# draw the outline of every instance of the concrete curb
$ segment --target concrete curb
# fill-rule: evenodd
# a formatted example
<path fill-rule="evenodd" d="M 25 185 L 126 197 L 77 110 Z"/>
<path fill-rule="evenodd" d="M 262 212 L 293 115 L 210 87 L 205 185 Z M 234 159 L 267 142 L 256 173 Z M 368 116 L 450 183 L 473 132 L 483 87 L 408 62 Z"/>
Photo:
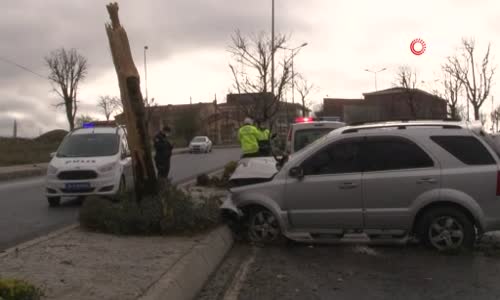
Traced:
<path fill-rule="evenodd" d="M 211 275 L 217 268 L 233 245 L 233 239 L 231 230 L 226 226 L 222 226 L 213 231 L 188 253 L 182 258 L 142 295 L 138 300 L 166 300 L 170 299 L 177 300 L 189 300 L 195 298 Z"/>

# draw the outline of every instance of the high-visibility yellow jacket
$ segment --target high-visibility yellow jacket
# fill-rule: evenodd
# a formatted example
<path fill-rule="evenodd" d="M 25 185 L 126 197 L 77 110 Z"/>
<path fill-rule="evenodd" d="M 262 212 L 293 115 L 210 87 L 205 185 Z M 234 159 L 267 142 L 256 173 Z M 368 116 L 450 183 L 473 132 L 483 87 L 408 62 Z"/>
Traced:
<path fill-rule="evenodd" d="M 238 133 L 238 137 L 242 150 L 244 154 L 251 154 L 259 152 L 259 146 L 258 141 L 260 137 L 260 133 L 259 131 L 255 126 L 251 125 L 245 125 L 240 128 Z"/>
<path fill-rule="evenodd" d="M 263 130 L 259 130 L 260 135 L 259 136 L 259 141 L 268 141 L 270 137 L 270 133 L 269 129 L 265 129 Z"/>

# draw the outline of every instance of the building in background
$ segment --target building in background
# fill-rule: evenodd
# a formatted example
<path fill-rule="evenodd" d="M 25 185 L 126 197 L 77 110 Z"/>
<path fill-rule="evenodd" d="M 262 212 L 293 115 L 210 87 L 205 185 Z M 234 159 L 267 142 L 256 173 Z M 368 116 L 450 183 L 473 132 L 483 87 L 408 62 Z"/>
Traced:
<path fill-rule="evenodd" d="M 446 100 L 419 89 L 407 89 L 398 87 L 364 94 L 364 99 L 349 99 L 327 98 L 324 99 L 322 114 L 328 116 L 338 116 L 343 122 L 352 123 L 387 120 L 424 119 L 447 119 L 447 109 Z"/>
<path fill-rule="evenodd" d="M 259 121 L 260 114 L 254 110 L 261 111 L 263 105 L 269 105 L 271 98 L 271 94 L 265 94 L 261 97 L 257 94 L 228 94 L 225 103 L 218 103 L 217 101 L 193 104 L 185 104 L 157 106 L 146 108 L 146 114 L 149 120 L 148 125 L 148 130 L 151 137 L 155 134 L 164 126 L 167 125 L 172 128 L 173 134 L 177 137 L 183 137 L 187 140 L 196 135 L 207 135 L 215 144 L 232 144 L 237 143 L 237 133 L 244 120 L 249 114 Z M 286 136 L 289 122 L 302 113 L 300 104 L 294 104 L 281 102 L 277 108 L 277 112 L 266 126 L 272 127 L 273 131 L 283 136 Z M 115 116 L 117 123 L 122 124 L 125 122 L 125 114 Z"/>

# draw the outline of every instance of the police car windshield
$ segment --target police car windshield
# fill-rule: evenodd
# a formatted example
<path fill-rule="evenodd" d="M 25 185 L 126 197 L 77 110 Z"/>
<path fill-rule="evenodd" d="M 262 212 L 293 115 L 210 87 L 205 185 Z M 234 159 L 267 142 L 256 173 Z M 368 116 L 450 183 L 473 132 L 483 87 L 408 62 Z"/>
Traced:
<path fill-rule="evenodd" d="M 304 129 L 296 131 L 295 135 L 294 144 L 294 148 L 295 152 L 299 151 L 312 143 L 321 137 L 325 135 L 333 130 L 332 128 L 313 128 L 311 129 Z"/>
<path fill-rule="evenodd" d="M 117 154 L 119 150 L 119 139 L 116 134 L 108 133 L 100 133 L 98 134 L 74 134 L 65 138 L 60 147 L 57 153 L 57 157 L 89 157 L 112 156 Z"/>

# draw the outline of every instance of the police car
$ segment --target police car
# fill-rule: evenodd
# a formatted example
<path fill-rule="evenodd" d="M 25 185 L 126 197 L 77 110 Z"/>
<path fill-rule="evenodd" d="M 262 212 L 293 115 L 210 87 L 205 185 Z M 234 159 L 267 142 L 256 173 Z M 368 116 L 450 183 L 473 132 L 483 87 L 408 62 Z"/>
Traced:
<path fill-rule="evenodd" d="M 54 206 L 59 205 L 62 197 L 77 197 L 93 195 L 116 196 L 128 190 L 133 184 L 132 160 L 127 142 L 125 128 L 118 126 L 111 126 L 107 125 L 102 127 L 89 123 L 68 133 L 58 148 L 57 152 L 53 153 L 47 170 L 46 185 L 46 194 L 49 205 Z"/>
<path fill-rule="evenodd" d="M 332 117 L 315 118 L 309 117 L 300 117 L 295 119 L 295 123 L 291 125 L 289 130 L 286 149 L 289 154 L 292 154 L 302 149 L 306 146 L 335 129 L 345 126 L 347 125 L 345 123 L 338 121 L 338 118 Z"/>

